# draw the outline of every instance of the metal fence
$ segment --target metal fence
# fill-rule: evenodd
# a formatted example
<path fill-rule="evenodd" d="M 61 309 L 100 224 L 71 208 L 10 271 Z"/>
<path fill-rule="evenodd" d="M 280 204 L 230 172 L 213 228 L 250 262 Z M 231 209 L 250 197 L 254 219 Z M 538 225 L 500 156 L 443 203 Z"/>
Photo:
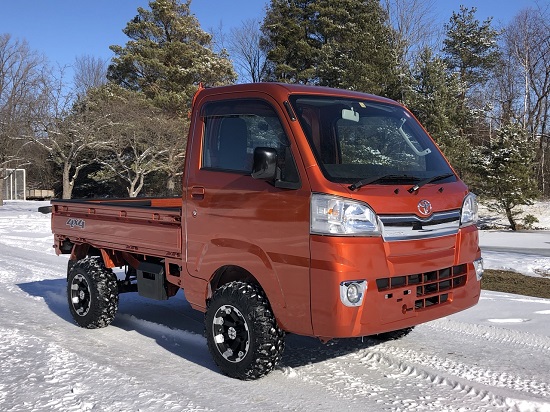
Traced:
<path fill-rule="evenodd" d="M 26 200 L 26 169 L 5 169 L 4 186 L 4 200 Z"/>

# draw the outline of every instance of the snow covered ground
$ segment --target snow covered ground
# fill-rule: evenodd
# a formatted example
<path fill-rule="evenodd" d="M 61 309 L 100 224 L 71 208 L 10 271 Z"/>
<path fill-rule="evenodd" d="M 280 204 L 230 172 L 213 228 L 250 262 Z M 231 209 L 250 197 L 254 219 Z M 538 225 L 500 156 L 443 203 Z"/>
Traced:
<path fill-rule="evenodd" d="M 543 276 L 550 277 L 550 201 L 536 202 L 532 205 L 523 207 L 523 215 L 530 214 L 536 217 L 539 222 L 533 225 L 542 230 L 513 232 L 507 229 L 509 225 L 506 219 L 495 214 L 482 205 L 480 207 L 480 221 L 484 224 L 488 224 L 498 229 L 480 231 L 480 244 L 482 249 L 485 267 L 491 269 L 509 270 L 532 276 Z"/>
<path fill-rule="evenodd" d="M 527 215 L 531 215 L 537 218 L 538 222 L 534 223 L 533 227 L 539 230 L 550 230 L 550 200 L 545 201 L 536 201 L 531 205 L 518 207 L 518 211 L 521 211 L 516 220 L 516 222 L 522 224 L 523 222 L 523 218 Z M 505 230 L 509 227 L 509 223 L 505 216 L 489 210 L 486 205 L 482 203 L 479 206 L 480 224 L 490 226 L 496 229 L 501 229 Z"/>
<path fill-rule="evenodd" d="M 81 329 L 73 324 L 66 304 L 65 289 L 66 258 L 53 254 L 49 217 L 36 211 L 40 203 L 8 202 L 0 211 L 0 411 L 404 411 L 550 411 L 550 300 L 485 291 L 476 307 L 450 317 L 418 326 L 411 334 L 399 341 L 380 343 L 372 339 L 332 341 L 325 346 L 313 339 L 290 335 L 280 368 L 264 378 L 250 383 L 221 376 L 210 357 L 202 333 L 202 315 L 189 307 L 182 294 L 165 302 L 146 300 L 132 294 L 121 294 L 119 312 L 112 325 L 100 330 Z M 481 240 L 491 246 L 506 233 Z M 500 264 L 508 259 L 509 251 L 499 251 L 503 256 L 493 259 Z M 513 238 L 507 247 L 527 242 Z"/>
<path fill-rule="evenodd" d="M 480 233 L 480 244 L 484 261 L 485 268 L 492 269 L 498 269 L 514 271 L 525 275 L 550 277 L 550 231 L 521 232 L 499 231 L 490 231 L 482 230 Z"/>

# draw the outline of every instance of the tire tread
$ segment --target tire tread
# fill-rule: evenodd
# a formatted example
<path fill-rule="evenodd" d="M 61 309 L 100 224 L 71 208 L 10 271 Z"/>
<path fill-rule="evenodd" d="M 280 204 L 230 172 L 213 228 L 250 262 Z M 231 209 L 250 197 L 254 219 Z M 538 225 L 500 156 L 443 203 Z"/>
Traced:
<path fill-rule="evenodd" d="M 80 326 L 89 329 L 104 328 L 111 324 L 116 314 L 118 307 L 118 288 L 116 275 L 109 269 L 106 269 L 100 257 L 87 257 L 76 262 L 69 271 L 68 288 L 68 292 L 69 305 L 74 321 Z M 70 298 L 70 291 L 71 279 L 78 273 L 88 277 L 90 282 L 89 286 L 93 293 L 97 295 L 97 299 L 93 299 L 90 310 L 86 316 L 79 316 L 74 312 Z"/>
<path fill-rule="evenodd" d="M 259 286 L 240 281 L 234 281 L 223 285 L 217 290 L 209 303 L 205 318 L 205 327 L 209 350 L 218 366 L 226 375 L 243 380 L 254 380 L 266 375 L 274 369 L 280 361 L 285 347 L 284 332 L 279 328 L 266 296 Z M 250 344 L 253 351 L 253 359 L 247 362 L 233 363 L 224 360 L 219 353 L 214 343 L 212 335 L 207 329 L 211 328 L 209 314 L 214 311 L 218 301 L 233 302 L 250 319 L 250 326 L 253 330 L 256 340 Z"/>

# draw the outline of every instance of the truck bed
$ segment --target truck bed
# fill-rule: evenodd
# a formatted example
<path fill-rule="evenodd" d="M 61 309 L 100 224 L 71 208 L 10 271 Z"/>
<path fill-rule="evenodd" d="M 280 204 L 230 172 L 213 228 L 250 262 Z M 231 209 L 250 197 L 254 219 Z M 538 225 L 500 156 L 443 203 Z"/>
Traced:
<path fill-rule="evenodd" d="M 76 244 L 86 243 L 98 248 L 109 249 L 174 259 L 181 258 L 182 248 L 182 197 L 171 198 L 103 199 L 75 200 L 52 200 L 52 230 L 57 240 L 63 241 L 67 239 Z"/>

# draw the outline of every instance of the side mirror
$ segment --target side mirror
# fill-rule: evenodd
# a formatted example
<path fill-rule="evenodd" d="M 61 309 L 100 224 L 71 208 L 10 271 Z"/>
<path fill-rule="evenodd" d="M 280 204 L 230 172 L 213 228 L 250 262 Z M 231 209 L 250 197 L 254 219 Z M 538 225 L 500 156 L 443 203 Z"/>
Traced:
<path fill-rule="evenodd" d="M 277 152 L 275 149 L 266 147 L 256 147 L 254 151 L 253 162 L 253 168 L 251 174 L 253 178 L 273 182 L 276 180 L 277 172 Z"/>

